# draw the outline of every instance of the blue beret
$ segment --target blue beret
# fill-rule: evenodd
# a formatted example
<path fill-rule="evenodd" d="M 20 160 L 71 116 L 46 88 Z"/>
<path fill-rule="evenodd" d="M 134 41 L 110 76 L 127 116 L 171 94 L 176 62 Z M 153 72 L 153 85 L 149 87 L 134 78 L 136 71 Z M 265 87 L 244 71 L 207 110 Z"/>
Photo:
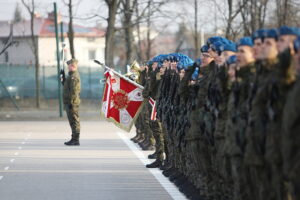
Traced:
<path fill-rule="evenodd" d="M 209 46 L 215 42 L 219 41 L 220 39 L 221 41 L 221 37 L 219 36 L 214 36 L 207 39 L 207 45 Z"/>
<path fill-rule="evenodd" d="M 219 40 L 220 41 L 217 41 L 213 43 L 210 45 L 212 50 L 214 51 L 218 51 L 216 52 L 220 53 L 224 50 L 222 50 L 222 46 L 223 46 L 226 44 L 224 43 Z"/>
<path fill-rule="evenodd" d="M 235 55 L 233 55 L 229 57 L 226 62 L 228 65 L 233 64 L 237 62 L 237 56 Z"/>
<path fill-rule="evenodd" d="M 298 36 L 296 40 L 294 42 L 294 48 L 297 53 L 300 51 L 300 36 Z"/>
<path fill-rule="evenodd" d="M 252 35 L 252 40 L 255 41 L 253 40 L 260 38 L 261 40 L 264 36 L 265 29 L 258 29 L 260 30 L 256 30 Z"/>
<path fill-rule="evenodd" d="M 299 35 L 299 29 L 295 27 L 281 26 L 282 27 L 278 28 L 278 34 L 279 36 L 284 35 Z"/>
<path fill-rule="evenodd" d="M 263 34 L 264 38 L 272 38 L 276 40 L 278 39 L 278 37 L 277 30 L 275 29 L 268 29 L 264 31 Z"/>
<path fill-rule="evenodd" d="M 209 46 L 205 44 L 206 45 L 203 45 L 200 49 L 200 50 L 202 53 L 207 52 L 208 52 Z"/>
<path fill-rule="evenodd" d="M 240 38 L 240 39 L 237 43 L 238 48 L 240 46 L 248 46 L 252 47 L 253 46 L 253 42 L 251 38 L 249 37 L 242 37 L 244 38 Z"/>
<path fill-rule="evenodd" d="M 236 52 L 237 51 L 236 44 L 233 42 L 229 40 L 227 41 L 229 42 L 223 43 L 224 44 L 220 46 L 220 50 L 223 51 L 231 51 Z"/>
<path fill-rule="evenodd" d="M 199 75 L 199 69 L 197 66 L 193 74 L 192 75 L 191 80 L 197 80 L 197 79 Z"/>
<path fill-rule="evenodd" d="M 150 59 L 147 63 L 148 66 L 152 65 L 153 63 L 152 59 L 151 61 Z"/>

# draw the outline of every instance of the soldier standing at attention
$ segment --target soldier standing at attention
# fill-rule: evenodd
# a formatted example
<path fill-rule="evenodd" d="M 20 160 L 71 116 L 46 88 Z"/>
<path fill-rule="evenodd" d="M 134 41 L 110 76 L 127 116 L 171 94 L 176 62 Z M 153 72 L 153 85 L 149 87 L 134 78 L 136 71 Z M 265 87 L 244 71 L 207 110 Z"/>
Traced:
<path fill-rule="evenodd" d="M 64 144 L 69 146 L 80 145 L 79 141 L 80 129 L 80 124 L 78 110 L 79 112 L 80 98 L 80 91 L 81 87 L 80 82 L 80 78 L 77 68 L 78 70 L 78 62 L 76 59 L 72 59 L 68 61 L 67 62 L 69 73 L 65 81 L 64 80 L 63 97 L 63 101 L 65 109 L 67 114 L 68 120 L 72 130 L 72 137 L 70 141 L 64 143 Z"/>

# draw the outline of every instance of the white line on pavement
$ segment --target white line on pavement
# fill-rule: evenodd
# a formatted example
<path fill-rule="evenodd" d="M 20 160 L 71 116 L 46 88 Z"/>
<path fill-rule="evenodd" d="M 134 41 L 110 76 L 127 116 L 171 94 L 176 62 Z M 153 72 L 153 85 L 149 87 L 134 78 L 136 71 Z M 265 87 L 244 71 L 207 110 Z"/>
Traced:
<path fill-rule="evenodd" d="M 9 166 L 8 166 L 3 169 L 6 171 L 9 169 Z"/>
<path fill-rule="evenodd" d="M 15 152 L 14 155 L 16 155 L 16 156 L 20 154 L 17 152 Z"/>
<path fill-rule="evenodd" d="M 16 159 L 11 159 L 10 162 L 14 162 L 15 160 Z"/>
<path fill-rule="evenodd" d="M 174 200 L 186 200 L 186 197 L 179 191 L 177 187 L 166 178 L 159 169 L 155 168 L 156 169 L 149 169 L 149 170 L 152 174 L 159 182 Z M 133 152 L 139 159 L 144 165 L 149 164 L 150 161 L 145 156 L 130 140 L 126 135 L 121 132 L 118 131 L 117 133 L 118 135 Z"/>
<path fill-rule="evenodd" d="M 22 142 L 22 144 L 25 144 L 25 142 Z"/>
<path fill-rule="evenodd" d="M 0 180 L 4 179 L 3 178 L 3 176 L 0 176 Z"/>

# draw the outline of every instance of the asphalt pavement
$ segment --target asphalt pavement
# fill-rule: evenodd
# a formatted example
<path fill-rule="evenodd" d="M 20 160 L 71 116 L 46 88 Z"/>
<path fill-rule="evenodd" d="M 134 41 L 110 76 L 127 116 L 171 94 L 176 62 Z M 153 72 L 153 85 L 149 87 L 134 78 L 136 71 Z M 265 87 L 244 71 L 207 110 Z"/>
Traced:
<path fill-rule="evenodd" d="M 161 200 L 176 199 L 180 200 L 185 198 L 177 189 L 177 188 L 164 177 L 158 169 L 145 169 L 145 164 L 152 162 L 145 157 L 152 152 L 140 151 L 138 147 L 128 139 L 134 135 L 134 131 L 127 133 L 119 129 L 110 123 L 102 121 L 83 121 L 81 124 L 81 146 L 75 147 L 70 147 L 62 144 L 70 138 L 70 130 L 67 121 L 0 121 L 0 200 L 103 200 L 146 199 Z"/>

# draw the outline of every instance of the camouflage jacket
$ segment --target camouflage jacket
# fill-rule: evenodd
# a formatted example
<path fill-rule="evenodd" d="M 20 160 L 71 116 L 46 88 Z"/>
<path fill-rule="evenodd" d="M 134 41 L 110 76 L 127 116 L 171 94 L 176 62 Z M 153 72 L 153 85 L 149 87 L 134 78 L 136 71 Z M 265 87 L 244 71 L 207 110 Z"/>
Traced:
<path fill-rule="evenodd" d="M 80 94 L 81 86 L 80 77 L 78 71 L 73 71 L 75 72 L 69 72 L 69 74 L 65 81 L 63 91 L 63 103 L 66 105 L 79 106 L 80 102 Z"/>

